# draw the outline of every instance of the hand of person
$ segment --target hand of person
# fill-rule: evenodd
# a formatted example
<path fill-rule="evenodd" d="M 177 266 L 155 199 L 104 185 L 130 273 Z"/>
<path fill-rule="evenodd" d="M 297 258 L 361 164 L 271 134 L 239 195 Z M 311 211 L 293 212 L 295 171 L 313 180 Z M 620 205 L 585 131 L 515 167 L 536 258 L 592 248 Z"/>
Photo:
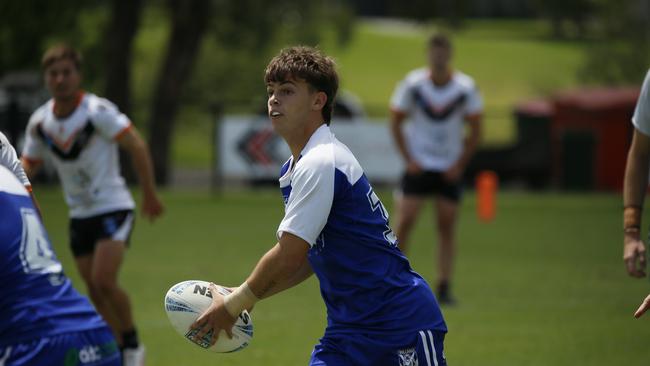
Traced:
<path fill-rule="evenodd" d="M 161 202 L 155 194 L 145 194 L 143 198 L 142 207 L 142 215 L 152 221 L 163 214 L 164 208 Z"/>
<path fill-rule="evenodd" d="M 198 331 L 191 340 L 197 342 L 203 338 L 207 334 L 211 331 L 210 346 L 214 345 L 218 338 L 219 333 L 223 328 L 230 339 L 232 336 L 232 329 L 236 321 L 236 318 L 234 318 L 229 314 L 224 305 L 223 296 L 220 295 L 215 284 L 211 283 L 209 288 L 212 295 L 212 303 L 204 313 L 190 326 L 190 330 Z"/>
<path fill-rule="evenodd" d="M 457 164 L 453 164 L 448 170 L 446 170 L 443 174 L 444 179 L 448 182 L 454 183 L 459 181 L 462 177 L 464 171 L 463 167 Z"/>
<path fill-rule="evenodd" d="M 634 315 L 635 318 L 638 318 L 642 316 L 650 307 L 650 295 L 648 295 L 636 311 Z"/>
<path fill-rule="evenodd" d="M 408 174 L 417 174 L 423 171 L 422 170 L 421 166 L 418 163 L 411 159 L 409 161 L 408 159 L 406 166 L 406 170 Z"/>
<path fill-rule="evenodd" d="M 624 243 L 624 254 L 623 258 L 625 263 L 628 274 L 633 277 L 642 278 L 646 276 L 645 270 L 646 266 L 646 249 L 643 241 L 639 239 L 638 233 L 634 234 L 625 234 Z"/>

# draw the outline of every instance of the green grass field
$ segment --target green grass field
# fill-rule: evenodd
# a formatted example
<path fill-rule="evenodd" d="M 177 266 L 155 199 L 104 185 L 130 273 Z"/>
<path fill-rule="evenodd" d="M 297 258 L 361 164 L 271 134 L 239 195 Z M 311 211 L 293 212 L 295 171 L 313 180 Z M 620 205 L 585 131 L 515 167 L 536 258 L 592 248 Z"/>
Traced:
<path fill-rule="evenodd" d="M 476 219 L 473 193 L 469 192 L 463 204 L 460 226 L 460 249 L 455 288 L 460 304 L 454 308 L 442 308 L 450 330 L 446 342 L 446 354 L 451 365 L 537 365 L 541 366 L 608 365 L 644 365 L 649 358 L 650 318 L 634 319 L 631 314 L 650 289 L 647 280 L 636 280 L 626 276 L 621 258 L 620 196 L 614 195 L 586 194 L 549 194 L 501 193 L 499 199 L 497 219 L 488 225 Z M 203 192 L 166 192 L 162 195 L 168 211 L 162 219 L 152 224 L 139 219 L 133 238 L 133 244 L 122 272 L 122 282 L 132 295 L 141 337 L 148 349 L 148 364 L 154 366 L 203 365 L 263 365 L 267 366 L 306 365 L 312 348 L 325 327 L 325 312 L 315 278 L 258 304 L 254 310 L 255 336 L 251 345 L 240 353 L 220 355 L 203 351 L 178 336 L 168 323 L 163 307 L 163 295 L 172 284 L 189 279 L 204 279 L 227 285 L 238 285 L 254 266 L 257 260 L 274 242 L 274 234 L 283 212 L 281 197 L 275 190 L 239 190 L 213 196 Z M 66 210 L 58 188 L 37 187 L 36 191 L 52 241 L 68 273 L 78 288 L 82 287 L 72 262 L 68 247 Z M 429 281 L 433 280 L 434 244 L 430 212 L 426 212 L 416 227 L 410 257 L 413 267 Z M 389 209 L 393 205 L 389 192 L 385 190 L 379 193 Z"/>

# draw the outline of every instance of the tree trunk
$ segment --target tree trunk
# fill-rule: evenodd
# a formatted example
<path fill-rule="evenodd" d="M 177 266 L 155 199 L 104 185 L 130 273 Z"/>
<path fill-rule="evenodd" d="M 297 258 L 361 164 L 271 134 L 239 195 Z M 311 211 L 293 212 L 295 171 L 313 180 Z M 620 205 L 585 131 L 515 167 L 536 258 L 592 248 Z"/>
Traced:
<path fill-rule="evenodd" d="M 112 0 L 111 5 L 111 11 L 110 22 L 106 30 L 104 51 L 105 57 L 105 87 L 104 96 L 117 105 L 120 110 L 129 117 L 131 112 L 131 92 L 130 88 L 131 74 L 132 44 L 140 22 L 143 4 L 143 0 Z M 120 150 L 120 161 L 122 173 L 128 182 L 133 182 L 136 178 L 128 155 Z"/>
<path fill-rule="evenodd" d="M 182 88 L 189 77 L 210 17 L 211 2 L 204 0 L 169 0 L 169 8 L 172 19 L 172 29 L 166 52 L 164 63 L 159 73 L 153 100 L 149 123 L 149 139 L 155 171 L 156 181 L 160 184 L 167 184 L 169 176 L 169 159 L 175 119 L 179 107 Z"/>

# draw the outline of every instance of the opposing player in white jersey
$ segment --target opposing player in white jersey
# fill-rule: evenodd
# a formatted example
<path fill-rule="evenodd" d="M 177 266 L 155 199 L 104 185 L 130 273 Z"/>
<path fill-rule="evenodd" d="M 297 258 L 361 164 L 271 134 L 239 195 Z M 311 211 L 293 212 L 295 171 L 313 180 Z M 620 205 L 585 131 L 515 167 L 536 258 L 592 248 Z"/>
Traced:
<path fill-rule="evenodd" d="M 624 253 L 623 258 L 628 274 L 633 277 L 640 278 L 646 277 L 646 246 L 641 238 L 641 227 L 643 207 L 648 185 L 648 178 L 650 167 L 650 70 L 648 70 L 641 91 L 632 120 L 634 127 L 634 132 L 631 145 L 628 154 L 624 182 L 623 209 Z M 634 315 L 638 318 L 650 308 L 650 295 L 648 295 Z"/>
<path fill-rule="evenodd" d="M 134 202 L 120 174 L 118 154 L 118 144 L 130 154 L 143 191 L 142 213 L 152 219 L 160 215 L 163 209 L 156 192 L 151 161 L 147 146 L 127 117 L 123 114 L 109 101 L 81 90 L 81 56 L 69 46 L 61 45 L 50 48 L 45 54 L 42 63 L 46 84 L 52 96 L 50 100 L 34 112 L 27 126 L 26 140 L 22 156 L 23 164 L 28 175 L 32 176 L 46 155 L 51 158 L 62 184 L 70 214 L 70 244 L 76 263 L 93 303 L 112 328 L 123 350 L 125 365 L 143 364 L 144 348 L 140 346 L 132 314 L 130 300 L 126 292 L 119 286 L 117 278 L 134 222 Z"/>
<path fill-rule="evenodd" d="M 398 149 L 404 160 L 406 167 L 397 199 L 398 215 L 396 232 L 403 252 L 407 252 L 411 231 L 427 198 L 433 194 L 437 213 L 438 253 L 438 273 L 437 296 L 440 303 L 455 303 L 450 291 L 450 286 L 456 249 L 455 230 L 462 191 L 461 182 L 465 168 L 477 147 L 480 137 L 480 123 L 482 112 L 482 101 L 474 82 L 469 76 L 451 68 L 452 47 L 448 38 L 440 33 L 429 38 L 428 51 L 429 67 L 413 71 L 397 86 L 391 99 L 391 130 Z M 469 134 L 465 137 L 465 123 L 469 123 Z"/>
<path fill-rule="evenodd" d="M 361 167 L 349 149 L 335 138 L 329 127 L 333 103 L 338 87 L 338 78 L 333 61 L 314 48 L 293 47 L 282 50 L 267 66 L 265 77 L 268 94 L 268 112 L 275 130 L 289 145 L 292 155 L 282 168 L 279 181 L 285 205 L 285 213 L 277 232 L 278 243 L 263 256 L 247 280 L 232 293 L 223 298 L 214 297 L 212 305 L 193 325 L 199 339 L 207 335 L 213 341 L 221 328 L 230 333 L 236 317 L 243 309 L 250 309 L 255 302 L 301 283 L 313 273 L 317 276 L 326 306 L 328 323 L 323 337 L 312 352 L 310 365 L 418 365 L 445 365 L 443 342 L 447 328 L 433 293 L 423 278 L 412 270 L 407 259 L 397 247 L 397 240 L 388 223 L 388 213 L 369 183 Z"/>
<path fill-rule="evenodd" d="M 48 366 L 52 365 L 121 366 L 119 350 L 111 331 L 86 298 L 82 297 L 73 287 L 51 247 L 46 231 L 24 185 L 5 166 L 0 166 L 0 284 L 0 366 Z"/>

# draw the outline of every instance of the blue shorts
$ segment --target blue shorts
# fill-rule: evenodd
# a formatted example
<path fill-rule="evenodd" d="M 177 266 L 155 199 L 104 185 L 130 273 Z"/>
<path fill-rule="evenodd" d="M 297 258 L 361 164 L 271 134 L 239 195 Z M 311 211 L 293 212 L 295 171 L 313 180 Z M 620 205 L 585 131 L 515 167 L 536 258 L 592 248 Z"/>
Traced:
<path fill-rule="evenodd" d="M 315 347 L 310 360 L 310 366 L 365 366 L 369 365 L 376 366 L 446 366 L 446 361 L 443 350 L 445 333 L 432 330 L 423 330 L 407 336 L 355 334 L 324 336 Z"/>
<path fill-rule="evenodd" d="M 109 328 L 105 327 L 92 330 L 68 333 L 28 341 L 0 348 L 0 366 L 50 366 L 54 365 L 67 366 L 121 366 L 121 354 L 118 346 Z"/>

